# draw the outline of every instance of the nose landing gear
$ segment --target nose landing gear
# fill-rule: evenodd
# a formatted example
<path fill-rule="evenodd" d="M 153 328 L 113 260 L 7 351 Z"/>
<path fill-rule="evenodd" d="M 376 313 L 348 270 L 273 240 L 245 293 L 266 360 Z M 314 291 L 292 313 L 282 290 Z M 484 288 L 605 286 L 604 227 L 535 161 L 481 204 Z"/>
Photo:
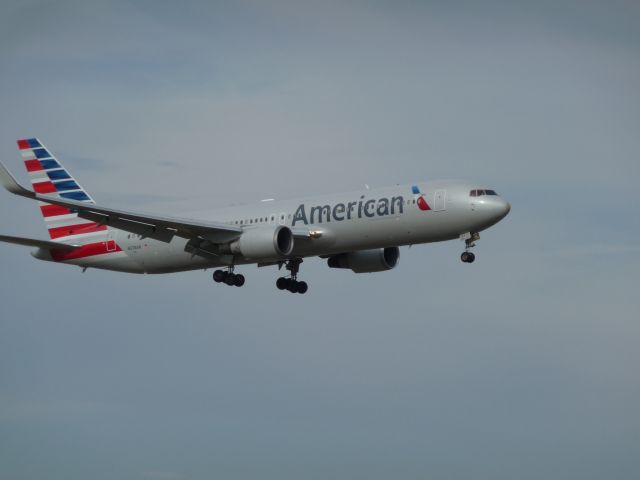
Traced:
<path fill-rule="evenodd" d="M 461 255 L 461 261 L 465 263 L 473 263 L 475 260 L 475 254 L 469 250 L 475 246 L 475 241 L 480 239 L 479 233 L 475 232 L 469 232 L 464 234 L 459 237 L 465 241 L 465 251 Z"/>
<path fill-rule="evenodd" d="M 473 263 L 475 259 L 475 257 L 474 253 L 465 251 L 461 254 L 461 258 L 462 262 L 467 263 Z"/>
<path fill-rule="evenodd" d="M 287 290 L 292 293 L 298 293 L 302 294 L 306 293 L 308 289 L 308 285 L 306 282 L 297 280 L 297 275 L 299 271 L 299 267 L 303 260 L 300 258 L 293 258 L 285 263 L 286 267 L 291 273 L 290 278 L 282 277 L 278 278 L 276 282 L 277 288 L 281 290 Z"/>
<path fill-rule="evenodd" d="M 229 286 L 242 287 L 245 283 L 245 277 L 241 274 L 237 274 L 233 273 L 234 269 L 232 265 L 227 271 L 221 270 L 215 270 L 213 274 L 213 278 L 214 282 L 219 283 L 224 283 Z"/>

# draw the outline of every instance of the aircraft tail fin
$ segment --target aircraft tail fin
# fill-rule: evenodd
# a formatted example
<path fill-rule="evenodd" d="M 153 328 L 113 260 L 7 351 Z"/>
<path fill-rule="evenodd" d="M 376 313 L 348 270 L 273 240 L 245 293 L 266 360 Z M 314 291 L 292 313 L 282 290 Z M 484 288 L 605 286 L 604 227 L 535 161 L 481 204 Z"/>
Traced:
<path fill-rule="evenodd" d="M 91 197 L 37 138 L 29 138 L 16 141 L 35 192 L 56 197 L 91 203 L 95 203 Z M 79 218 L 76 212 L 69 209 L 43 202 L 38 203 L 50 237 L 54 242 L 71 243 L 89 243 L 102 240 L 107 234 L 109 227 Z"/>

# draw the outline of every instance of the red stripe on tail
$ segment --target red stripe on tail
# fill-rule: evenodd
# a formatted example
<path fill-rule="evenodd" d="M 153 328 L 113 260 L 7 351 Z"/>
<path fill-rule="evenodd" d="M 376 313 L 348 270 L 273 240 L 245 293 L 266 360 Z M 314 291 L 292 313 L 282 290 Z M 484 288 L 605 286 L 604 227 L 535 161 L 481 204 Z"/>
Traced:
<path fill-rule="evenodd" d="M 45 182 L 41 182 L 33 183 L 34 192 L 44 194 L 49 193 L 53 193 L 57 192 L 56 188 L 52 182 L 48 181 L 43 181 Z"/>
<path fill-rule="evenodd" d="M 40 160 L 33 159 L 35 160 L 25 160 L 25 165 L 28 172 L 40 171 L 44 170 L 44 169 L 39 161 Z"/>
<path fill-rule="evenodd" d="M 58 227 L 49 229 L 49 234 L 52 239 L 73 235 L 77 235 L 96 232 L 108 230 L 106 225 L 99 225 L 94 222 L 89 223 L 60 227 Z"/>
<path fill-rule="evenodd" d="M 72 214 L 71 210 L 61 206 L 55 205 L 41 205 L 40 207 L 42 214 L 45 218 L 50 217 L 64 215 Z"/>

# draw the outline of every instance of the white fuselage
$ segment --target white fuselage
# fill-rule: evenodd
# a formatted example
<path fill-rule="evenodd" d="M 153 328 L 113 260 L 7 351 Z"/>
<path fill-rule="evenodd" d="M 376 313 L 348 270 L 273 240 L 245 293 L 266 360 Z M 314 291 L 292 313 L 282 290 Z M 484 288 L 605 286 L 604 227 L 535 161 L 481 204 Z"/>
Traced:
<path fill-rule="evenodd" d="M 455 239 L 468 232 L 479 232 L 498 222 L 509 212 L 510 205 L 498 195 L 477 197 L 470 196 L 470 191 L 476 187 L 468 183 L 442 181 L 417 184 L 420 194 L 413 193 L 411 185 L 403 185 L 282 201 L 267 201 L 256 204 L 215 209 L 208 214 L 206 219 L 238 226 L 245 230 L 278 225 L 284 225 L 295 231 L 303 230 L 311 235 L 296 237 L 291 257 L 328 256 L 354 251 L 433 242 Z M 116 229 L 110 228 L 109 237 L 106 241 L 108 253 L 63 261 L 83 267 L 105 269 L 135 273 L 164 273 L 259 262 L 239 256 L 224 255 L 206 257 L 185 251 L 189 241 L 177 236 L 167 243 Z M 38 259 L 53 260 L 48 250 L 40 249 L 33 253 Z M 429 209 L 420 209 L 421 202 L 425 202 Z"/>

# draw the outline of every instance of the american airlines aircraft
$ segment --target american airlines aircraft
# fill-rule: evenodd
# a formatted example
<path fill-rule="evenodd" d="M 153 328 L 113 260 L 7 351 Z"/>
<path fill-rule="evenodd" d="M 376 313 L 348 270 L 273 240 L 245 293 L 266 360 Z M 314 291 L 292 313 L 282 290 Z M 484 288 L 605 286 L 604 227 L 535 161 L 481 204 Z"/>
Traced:
<path fill-rule="evenodd" d="M 386 271 L 395 267 L 399 259 L 399 246 L 462 239 L 466 244 L 460 260 L 470 264 L 476 259 L 471 249 L 479 238 L 479 232 L 497 223 L 510 212 L 510 204 L 490 189 L 463 182 L 433 181 L 282 201 L 263 201 L 257 204 L 214 209 L 207 219 L 190 219 L 114 209 L 96 204 L 91 197 L 37 138 L 16 141 L 31 180 L 33 191 L 20 185 L 0 162 L 0 180 L 11 193 L 37 201 L 49 233 L 50 240 L 0 235 L 0 241 L 37 248 L 31 253 L 37 259 L 79 266 L 132 273 L 168 273 L 200 269 L 217 268 L 212 275 L 215 282 L 240 287 L 245 283 L 245 277 L 235 272 L 235 266 L 249 264 L 284 267 L 290 273 L 277 279 L 277 289 L 304 294 L 308 288 L 307 282 L 297 280 L 303 258 L 318 256 L 327 259 L 328 267 L 349 269 L 357 273 Z"/>

